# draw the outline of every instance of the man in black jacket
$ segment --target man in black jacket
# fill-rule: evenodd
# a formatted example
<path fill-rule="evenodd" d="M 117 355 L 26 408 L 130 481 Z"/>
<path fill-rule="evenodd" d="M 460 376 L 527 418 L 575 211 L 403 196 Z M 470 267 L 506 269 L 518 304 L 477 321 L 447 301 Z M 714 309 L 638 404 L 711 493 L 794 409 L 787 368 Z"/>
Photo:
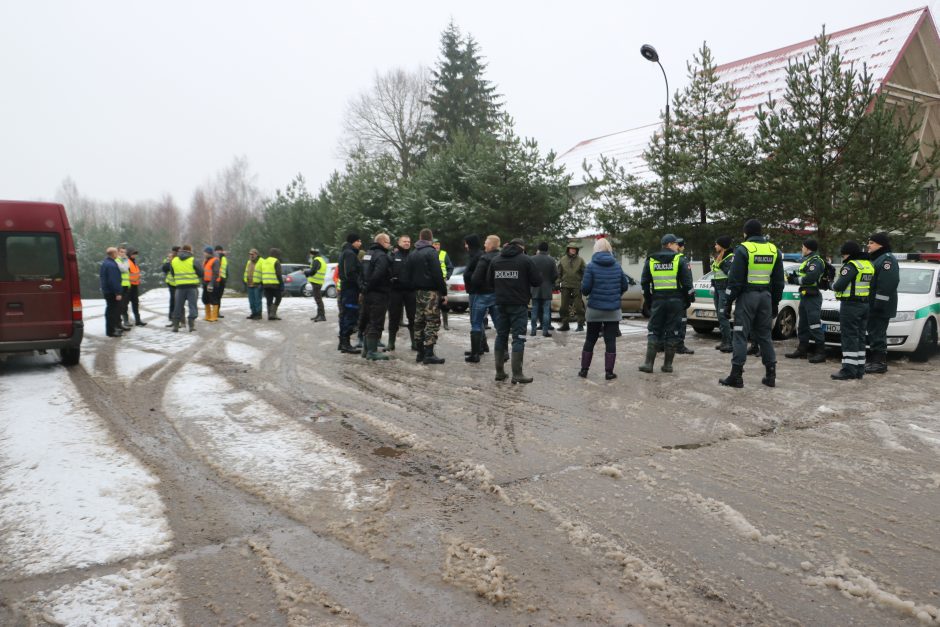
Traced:
<path fill-rule="evenodd" d="M 358 257 L 358 252 L 362 244 L 360 236 L 356 233 L 349 233 L 340 255 L 339 264 L 339 276 L 341 283 L 339 311 L 340 337 L 339 350 L 349 353 L 358 353 L 360 348 L 350 345 L 350 337 L 358 325 L 360 302 L 360 289 L 361 269 Z"/>
<path fill-rule="evenodd" d="M 470 336 L 471 346 L 465 361 L 470 362 L 479 362 L 478 355 L 482 354 L 480 338 L 482 334 L 482 329 L 476 329 L 473 324 L 472 315 L 476 290 L 472 280 L 473 274 L 483 253 L 481 249 L 480 237 L 475 234 L 470 234 L 464 237 L 464 247 L 468 255 L 468 260 L 463 273 L 465 290 L 468 296 L 468 304 L 471 320 L 471 329 Z"/>
<path fill-rule="evenodd" d="M 411 251 L 411 236 L 402 234 L 398 239 L 398 246 L 389 253 L 391 264 L 392 285 L 389 300 L 389 310 L 388 342 L 386 350 L 393 352 L 396 348 L 396 337 L 402 321 L 403 311 L 407 316 L 407 327 L 410 337 L 412 350 L 417 350 L 414 335 L 414 324 L 416 308 L 415 301 L 415 291 L 402 280 L 405 262 Z"/>
<path fill-rule="evenodd" d="M 415 291 L 416 305 L 415 337 L 418 347 L 417 362 L 429 365 L 444 363 L 444 359 L 436 356 L 434 351 L 441 323 L 440 305 L 446 302 L 447 287 L 441 268 L 437 250 L 432 246 L 433 234 L 431 230 L 426 228 L 421 230 L 414 252 L 410 253 L 405 263 L 402 280 Z"/>
<path fill-rule="evenodd" d="M 499 236 L 492 234 L 486 237 L 483 254 L 476 258 L 472 272 L 465 272 L 465 280 L 468 291 L 472 288 L 474 295 L 471 307 L 471 330 L 477 333 L 478 344 L 474 352 L 474 348 L 464 360 L 471 363 L 478 363 L 483 353 L 489 352 L 484 325 L 487 315 L 493 318 L 494 322 L 498 315 L 492 286 L 487 284 L 487 277 L 490 264 L 495 257 L 499 255 L 501 242 Z"/>
<path fill-rule="evenodd" d="M 362 285 L 364 294 L 362 312 L 365 325 L 365 345 L 362 351 L 362 356 L 370 360 L 387 360 L 388 356 L 378 351 L 378 345 L 384 326 L 391 287 L 391 259 L 388 253 L 390 238 L 386 233 L 380 233 L 375 238 L 373 243 L 362 259 Z"/>
<path fill-rule="evenodd" d="M 527 310 L 532 288 L 540 286 L 542 281 L 541 275 L 530 257 L 525 254 L 525 246 L 522 239 L 514 239 L 490 262 L 487 273 L 487 284 L 493 288 L 497 309 L 499 313 L 495 321 L 497 332 L 494 353 L 496 368 L 496 380 L 501 381 L 507 378 L 504 368 L 505 357 L 509 342 L 509 335 L 512 334 L 512 351 L 511 355 L 512 383 L 530 383 L 533 379 L 523 375 L 524 352 L 527 315 Z"/>

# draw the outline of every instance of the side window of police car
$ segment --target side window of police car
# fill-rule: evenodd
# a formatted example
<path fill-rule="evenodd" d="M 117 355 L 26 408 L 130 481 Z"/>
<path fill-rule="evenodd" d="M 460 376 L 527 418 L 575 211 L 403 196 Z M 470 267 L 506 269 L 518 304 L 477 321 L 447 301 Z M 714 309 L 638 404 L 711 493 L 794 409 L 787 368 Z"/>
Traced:
<path fill-rule="evenodd" d="M 935 292 L 935 296 L 940 297 L 940 272 L 937 272 L 937 280 Z"/>

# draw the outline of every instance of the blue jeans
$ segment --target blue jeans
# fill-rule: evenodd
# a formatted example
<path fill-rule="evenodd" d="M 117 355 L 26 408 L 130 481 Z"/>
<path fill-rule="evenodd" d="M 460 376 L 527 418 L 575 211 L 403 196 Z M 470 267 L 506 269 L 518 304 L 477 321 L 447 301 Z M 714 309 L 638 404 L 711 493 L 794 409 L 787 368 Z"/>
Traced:
<path fill-rule="evenodd" d="M 357 330 L 359 319 L 359 291 L 357 287 L 349 286 L 344 286 L 340 293 L 340 305 L 343 313 L 340 322 L 340 337 L 350 337 Z"/>
<path fill-rule="evenodd" d="M 495 344 L 495 351 L 506 351 L 509 343 L 509 335 L 512 334 L 512 353 L 524 352 L 527 312 L 527 305 L 522 305 L 497 305 L 498 316 L 494 320 L 497 333 Z"/>
<path fill-rule="evenodd" d="M 543 332 L 548 332 L 551 322 L 551 299 L 533 298 L 530 318 L 532 331 L 536 330 L 538 320 L 541 319 Z"/>
<path fill-rule="evenodd" d="M 471 332 L 483 332 L 484 322 L 488 313 L 494 319 L 494 326 L 499 315 L 495 304 L 495 294 L 490 293 L 486 294 L 473 294 L 471 302 Z"/>
<path fill-rule="evenodd" d="M 252 287 L 248 287 L 247 291 L 251 314 L 258 316 L 262 315 L 262 293 L 263 289 L 261 285 L 257 285 Z"/>

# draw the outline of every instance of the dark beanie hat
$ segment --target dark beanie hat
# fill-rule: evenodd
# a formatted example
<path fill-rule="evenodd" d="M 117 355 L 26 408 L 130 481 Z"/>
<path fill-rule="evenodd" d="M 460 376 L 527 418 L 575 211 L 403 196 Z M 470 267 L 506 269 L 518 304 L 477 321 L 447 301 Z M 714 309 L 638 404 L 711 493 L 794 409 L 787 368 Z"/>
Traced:
<path fill-rule="evenodd" d="M 869 236 L 869 240 L 876 243 L 885 248 L 890 248 L 890 240 L 888 234 L 885 232 L 879 232 L 873 234 Z"/>
<path fill-rule="evenodd" d="M 750 219 L 744 223 L 744 233 L 748 236 L 757 236 L 762 234 L 762 226 L 760 222 L 756 219 Z"/>
<path fill-rule="evenodd" d="M 853 240 L 849 240 L 844 243 L 841 248 L 840 254 L 852 256 L 861 254 L 861 248 L 859 244 Z"/>
<path fill-rule="evenodd" d="M 716 238 L 715 243 L 722 247 L 723 249 L 727 249 L 731 247 L 732 243 L 732 237 L 727 235 L 723 235 Z"/>
<path fill-rule="evenodd" d="M 525 247 L 525 243 L 523 239 L 521 238 L 513 238 L 508 244 L 518 246 L 523 248 Z"/>
<path fill-rule="evenodd" d="M 812 251 L 818 251 L 818 243 L 816 239 L 812 238 L 808 238 L 803 241 L 803 246 Z"/>
<path fill-rule="evenodd" d="M 210 246 L 208 246 L 204 248 L 204 252 L 210 254 L 210 255 L 214 255 L 214 249 Z"/>
<path fill-rule="evenodd" d="M 546 242 L 540 242 L 538 245 L 537 249 L 538 251 L 547 252 L 549 249 L 549 244 Z"/>
<path fill-rule="evenodd" d="M 351 244 L 357 241 L 361 240 L 361 238 L 358 233 L 352 232 L 347 235 L 346 239 L 347 243 Z"/>

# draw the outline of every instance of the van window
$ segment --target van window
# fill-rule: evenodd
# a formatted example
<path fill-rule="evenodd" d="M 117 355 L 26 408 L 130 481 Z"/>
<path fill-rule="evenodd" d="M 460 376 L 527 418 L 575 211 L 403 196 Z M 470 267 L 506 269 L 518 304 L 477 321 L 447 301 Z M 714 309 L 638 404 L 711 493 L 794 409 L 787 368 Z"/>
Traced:
<path fill-rule="evenodd" d="M 17 233 L 0 234 L 0 281 L 19 281 L 64 278 L 63 263 L 59 235 L 48 233 L 39 234 Z"/>

